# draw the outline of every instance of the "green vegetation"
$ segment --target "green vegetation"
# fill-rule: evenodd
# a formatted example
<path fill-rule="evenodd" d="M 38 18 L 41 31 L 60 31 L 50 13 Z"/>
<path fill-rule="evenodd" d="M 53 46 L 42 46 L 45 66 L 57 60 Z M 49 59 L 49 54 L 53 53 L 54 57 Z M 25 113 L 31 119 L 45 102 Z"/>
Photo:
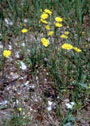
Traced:
<path fill-rule="evenodd" d="M 90 0 L 0 0 L 0 54 L 0 77 L 2 74 L 2 79 L 6 80 L 7 76 L 6 67 L 9 66 L 9 70 L 12 66 L 7 65 L 9 61 L 13 62 L 13 67 L 17 68 L 17 72 L 20 76 L 23 69 L 23 73 L 26 66 L 28 67 L 24 74 L 32 75 L 32 79 L 28 78 L 32 84 L 32 80 L 37 76 L 38 76 L 40 80 L 36 83 L 37 88 L 40 84 L 40 83 L 44 83 L 39 77 L 40 73 L 39 72 L 45 69 L 49 72 L 47 84 L 49 85 L 49 81 L 54 82 L 51 85 L 54 92 L 54 96 L 53 100 L 56 104 L 56 113 L 55 111 L 56 116 L 59 121 L 59 126 L 79 126 L 76 116 L 83 108 L 83 106 L 87 106 L 89 102 L 90 86 L 90 31 L 89 27 L 90 17 Z M 4 121 L 3 126 L 9 125 L 10 126 L 31 126 L 29 125 L 35 126 L 31 119 L 30 115 L 26 114 L 25 111 L 29 111 L 24 107 L 24 112 L 25 118 L 23 118 L 23 112 L 18 110 L 19 107 L 18 104 L 16 108 L 12 107 L 13 113 L 10 118 L 6 121 Z M 75 103 L 71 106 L 63 109 L 63 104 L 66 105 L 65 99 L 69 99 L 68 104 L 71 102 Z M 47 103 L 45 96 L 41 96 L 42 98 L 42 105 Z M 22 60 L 26 64 L 21 71 L 20 63 Z M 57 98 L 58 95 L 62 101 L 61 105 Z M 19 52 L 19 57 L 16 56 L 16 52 Z M 9 45 L 11 45 L 11 49 L 10 50 Z M 39 117 L 36 117 L 37 121 Z M 12 58 L 12 60 L 8 59 Z M 18 81 L 18 79 L 14 81 Z M 26 94 L 30 95 L 29 93 Z M 41 74 L 42 76 L 42 71 Z M 46 110 L 45 113 L 46 115 Z"/>

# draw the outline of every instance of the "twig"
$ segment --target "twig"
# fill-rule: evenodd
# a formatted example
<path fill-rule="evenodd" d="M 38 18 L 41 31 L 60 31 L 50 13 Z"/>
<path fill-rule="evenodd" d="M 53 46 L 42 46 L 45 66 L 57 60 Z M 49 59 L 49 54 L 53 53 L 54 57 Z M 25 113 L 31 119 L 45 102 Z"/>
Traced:
<path fill-rule="evenodd" d="M 89 102 L 87 103 L 78 110 L 81 110 L 90 104 Z"/>

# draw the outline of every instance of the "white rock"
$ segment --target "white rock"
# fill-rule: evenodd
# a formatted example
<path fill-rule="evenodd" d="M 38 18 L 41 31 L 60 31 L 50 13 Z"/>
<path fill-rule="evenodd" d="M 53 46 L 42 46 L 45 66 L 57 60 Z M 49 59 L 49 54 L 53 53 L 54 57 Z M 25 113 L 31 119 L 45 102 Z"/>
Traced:
<path fill-rule="evenodd" d="M 36 80 L 38 80 L 38 76 L 36 76 Z"/>
<path fill-rule="evenodd" d="M 25 43 L 22 43 L 21 46 L 25 47 Z"/>
<path fill-rule="evenodd" d="M 44 81 L 47 82 L 47 79 L 45 77 Z"/>
<path fill-rule="evenodd" d="M 49 75 L 48 71 L 46 74 L 47 75 Z"/>
<path fill-rule="evenodd" d="M 18 50 L 15 54 L 15 57 L 18 58 L 20 57 L 19 54 Z"/>
<path fill-rule="evenodd" d="M 50 107 L 49 105 L 47 108 L 48 111 L 51 111 L 52 109 L 51 105 Z"/>
<path fill-rule="evenodd" d="M 20 66 L 21 64 L 20 68 L 23 70 L 26 70 L 27 68 L 26 64 L 22 61 L 20 61 Z"/>
<path fill-rule="evenodd" d="M 13 25 L 13 22 L 11 21 L 7 18 L 5 18 L 5 23 L 8 25 Z"/>
<path fill-rule="evenodd" d="M 9 103 L 6 99 L 5 101 L 1 102 L 0 101 L 0 105 L 5 105 Z"/>
<path fill-rule="evenodd" d="M 88 41 L 90 41 L 90 37 L 89 36 Z"/>
<path fill-rule="evenodd" d="M 23 85 L 27 86 L 29 83 L 29 81 L 25 81 L 27 82 Z"/>
<path fill-rule="evenodd" d="M 34 89 L 36 87 L 34 85 L 30 85 L 30 88 Z"/>
<path fill-rule="evenodd" d="M 75 104 L 75 102 L 70 102 L 72 103 L 70 104 L 74 106 Z"/>
<path fill-rule="evenodd" d="M 61 96 L 57 96 L 57 99 L 61 98 L 59 97 Z"/>
<path fill-rule="evenodd" d="M 69 102 L 69 99 L 65 99 L 64 102 L 67 103 Z"/>
<path fill-rule="evenodd" d="M 9 50 L 13 49 L 12 48 L 11 44 L 10 46 L 9 44 Z"/>
<path fill-rule="evenodd" d="M 69 103 L 66 103 L 66 107 L 69 109 L 72 109 L 73 106 Z"/>
<path fill-rule="evenodd" d="M 37 102 L 38 102 L 38 99 L 35 98 L 34 101 Z"/>
<path fill-rule="evenodd" d="M 15 73 L 11 74 L 13 79 L 17 79 L 19 77 L 18 73 Z"/>
<path fill-rule="evenodd" d="M 24 23 L 27 23 L 28 21 L 28 19 L 24 19 Z"/>
<path fill-rule="evenodd" d="M 53 102 L 49 101 L 48 100 L 48 105 L 51 106 Z"/>
<path fill-rule="evenodd" d="M 3 47 L 3 45 L 0 45 L 0 49 L 4 48 Z"/>
<path fill-rule="evenodd" d="M 31 106 L 30 109 L 31 112 L 33 110 Z"/>
<path fill-rule="evenodd" d="M 73 106 L 76 104 L 73 102 L 68 103 L 64 104 L 66 105 L 67 109 L 73 109 Z"/>

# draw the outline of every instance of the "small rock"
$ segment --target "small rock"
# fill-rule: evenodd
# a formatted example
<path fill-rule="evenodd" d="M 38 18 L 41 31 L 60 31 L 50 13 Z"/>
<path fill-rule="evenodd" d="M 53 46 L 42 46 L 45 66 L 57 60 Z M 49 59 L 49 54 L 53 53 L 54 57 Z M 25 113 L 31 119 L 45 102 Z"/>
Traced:
<path fill-rule="evenodd" d="M 48 111 L 51 111 L 52 109 L 51 105 L 50 107 L 49 105 L 47 108 Z"/>
<path fill-rule="evenodd" d="M 48 105 L 51 106 L 53 102 L 49 101 L 48 100 Z"/>
<path fill-rule="evenodd" d="M 23 70 L 26 70 L 27 68 L 26 64 L 22 61 L 20 61 L 20 66 L 21 64 L 20 68 Z"/>

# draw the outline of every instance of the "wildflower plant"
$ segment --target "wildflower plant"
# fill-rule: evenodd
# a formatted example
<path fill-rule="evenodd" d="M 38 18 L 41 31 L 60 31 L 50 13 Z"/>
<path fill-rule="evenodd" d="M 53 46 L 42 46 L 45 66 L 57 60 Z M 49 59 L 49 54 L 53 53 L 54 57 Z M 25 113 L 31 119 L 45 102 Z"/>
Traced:
<path fill-rule="evenodd" d="M 27 67 L 25 65 L 23 68 L 23 72 L 27 68 L 27 71 L 20 73 L 22 69 L 17 70 L 20 75 L 27 74 L 27 79 L 30 74 L 31 76 L 39 75 L 39 68 L 42 71 L 45 67 L 49 72 L 49 77 L 51 85 L 55 91 L 54 96 L 57 104 L 59 105 L 57 98 L 58 94 L 63 104 L 65 98 L 70 99 L 70 102 L 66 104 L 68 108 L 72 108 L 68 114 L 62 112 L 60 105 L 56 111 L 61 118 L 62 125 L 72 125 L 75 123 L 75 119 L 72 114 L 75 109 L 78 110 L 81 108 L 83 103 L 87 101 L 88 103 L 87 97 L 89 96 L 90 80 L 90 71 L 89 73 L 90 65 L 89 40 L 88 35 L 89 32 L 85 31 L 83 26 L 87 26 L 82 22 L 86 21 L 86 17 L 83 18 L 84 13 L 88 14 L 89 8 L 87 4 L 84 5 L 85 1 L 81 1 L 75 0 L 71 1 L 67 0 L 61 1 L 62 0 L 52 1 L 44 1 L 36 0 L 38 1 L 32 0 L 33 1 L 25 0 L 21 5 L 20 1 L 16 2 L 8 0 L 7 2 L 8 6 L 4 5 L 7 9 L 0 13 L 1 17 L 1 21 L 0 32 L 4 33 L 5 32 L 4 36 L 2 40 L 3 46 L 3 51 L 0 58 L 4 57 L 3 58 L 3 67 L 1 63 L 2 69 L 5 64 L 5 60 L 9 60 L 9 57 L 19 49 L 20 49 L 20 54 L 19 58 L 15 58 L 15 63 L 23 59 L 26 65 L 27 63 Z M 23 118 L 23 108 L 18 105 L 17 110 L 19 117 L 17 117 L 17 114 L 13 116 L 10 121 L 12 125 L 24 125 Z M 6 15 L 6 10 L 11 13 L 7 13 L 12 20 L 14 24 L 13 26 L 7 26 L 3 20 Z M 4 50 L 4 48 L 8 47 L 9 38 L 13 44 L 13 51 L 9 50 Z M 75 106 L 72 107 L 70 103 L 75 103 Z M 24 22 L 26 17 L 28 19 L 27 23 Z M 82 11 L 87 5 L 87 10 Z M 40 83 L 44 84 L 43 80 L 40 80 Z M 11 37 L 8 37 L 10 33 Z M 18 25 L 23 23 L 23 25 Z M 21 61 L 22 65 L 24 63 Z M 3 68 L 3 73 L 5 73 Z M 42 73 L 40 75 L 42 78 Z M 47 88 L 49 86 L 49 82 L 48 84 Z M 37 86 L 39 86 L 39 82 Z M 14 41 L 15 38 L 15 43 Z"/>

